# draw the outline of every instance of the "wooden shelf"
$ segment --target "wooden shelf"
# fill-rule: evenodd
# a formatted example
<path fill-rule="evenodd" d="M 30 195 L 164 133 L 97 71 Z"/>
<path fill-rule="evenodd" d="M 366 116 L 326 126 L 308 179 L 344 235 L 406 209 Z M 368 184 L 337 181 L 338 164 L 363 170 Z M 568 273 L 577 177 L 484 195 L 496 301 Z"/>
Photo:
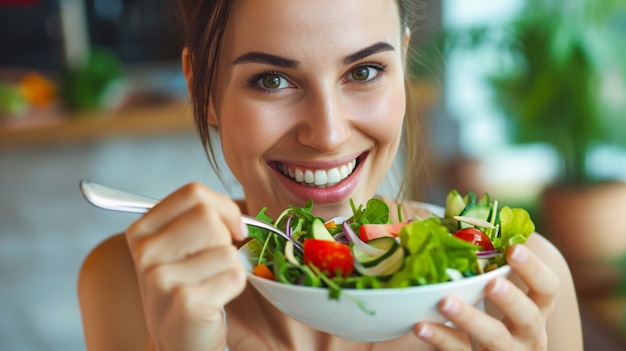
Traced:
<path fill-rule="evenodd" d="M 116 111 L 108 111 L 80 114 L 68 114 L 55 118 L 42 118 L 41 123 L 30 123 L 22 125 L 0 125 L 0 148 L 15 146 L 34 145 L 91 140 L 114 136 L 127 135 L 145 135 L 189 131 L 193 130 L 192 106 L 186 101 L 175 101 L 173 102 L 160 102 L 148 105 L 126 107 Z"/>

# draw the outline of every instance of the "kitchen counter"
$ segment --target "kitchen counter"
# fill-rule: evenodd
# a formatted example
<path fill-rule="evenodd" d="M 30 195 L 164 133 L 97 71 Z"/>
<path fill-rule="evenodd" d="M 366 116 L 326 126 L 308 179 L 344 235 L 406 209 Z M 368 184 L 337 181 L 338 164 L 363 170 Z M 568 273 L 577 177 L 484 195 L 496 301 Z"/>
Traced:
<path fill-rule="evenodd" d="M 133 105 L 112 111 L 102 111 L 86 113 L 64 113 L 41 117 L 23 117 L 31 120 L 15 120 L 8 123 L 0 123 L 0 148 L 25 145 L 35 145 L 91 140 L 107 137 L 133 134 L 144 135 L 189 131 L 193 129 L 192 106 L 186 101 L 173 100 L 175 101 L 160 101 L 148 104 Z"/>

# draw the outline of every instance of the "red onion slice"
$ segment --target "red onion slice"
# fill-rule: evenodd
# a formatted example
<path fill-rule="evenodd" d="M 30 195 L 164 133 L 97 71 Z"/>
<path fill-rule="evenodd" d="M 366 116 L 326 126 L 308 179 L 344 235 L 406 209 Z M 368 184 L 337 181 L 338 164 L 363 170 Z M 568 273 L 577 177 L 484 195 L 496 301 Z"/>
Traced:
<path fill-rule="evenodd" d="M 476 254 L 478 258 L 487 259 L 502 256 L 502 253 L 499 252 L 495 250 L 488 250 L 486 251 L 478 251 Z"/>

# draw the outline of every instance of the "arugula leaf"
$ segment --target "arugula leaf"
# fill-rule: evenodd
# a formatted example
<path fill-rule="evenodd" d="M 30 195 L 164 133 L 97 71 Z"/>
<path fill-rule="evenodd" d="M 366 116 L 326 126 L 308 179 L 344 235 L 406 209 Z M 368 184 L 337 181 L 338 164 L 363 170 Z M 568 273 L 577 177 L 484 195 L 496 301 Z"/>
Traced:
<path fill-rule="evenodd" d="M 381 287 L 381 283 L 379 279 L 373 276 L 361 276 L 356 279 L 355 284 L 355 288 L 360 289 L 374 289 L 379 288 Z"/>
<path fill-rule="evenodd" d="M 312 200 L 309 200 L 306 206 L 301 208 L 290 206 L 282 212 L 274 222 L 277 225 L 285 225 L 286 221 L 289 217 L 293 217 L 302 218 L 308 221 L 310 221 L 315 217 L 312 213 L 312 208 L 313 204 Z"/>
<path fill-rule="evenodd" d="M 291 284 L 295 284 L 299 279 L 303 275 L 300 267 L 295 266 L 288 262 L 282 252 L 275 252 L 273 262 L 273 272 L 276 280 L 280 282 Z"/>
<path fill-rule="evenodd" d="M 256 257 L 261 257 L 263 249 L 263 244 L 258 239 L 254 238 L 254 240 L 251 240 L 246 244 L 255 256 Z M 252 236 L 252 234 L 249 235 Z"/>
<path fill-rule="evenodd" d="M 318 275 L 313 272 L 307 265 L 301 265 L 300 268 L 304 274 L 303 281 L 303 285 L 305 286 L 320 287 L 322 286 L 322 282 Z"/>
<path fill-rule="evenodd" d="M 268 207 L 263 207 L 256 216 L 256 218 L 264 222 L 271 224 L 273 224 L 274 221 L 273 218 L 266 214 L 267 208 Z"/>
<path fill-rule="evenodd" d="M 389 214 L 390 216 L 390 210 L 388 205 L 383 201 L 377 198 L 373 198 L 367 201 L 366 207 L 360 206 L 356 209 L 351 201 L 352 208 L 354 212 L 353 219 L 350 225 L 356 232 L 362 224 L 385 224 L 390 223 Z"/>
<path fill-rule="evenodd" d="M 381 200 L 376 198 L 371 198 L 367 203 L 365 208 L 363 212 L 362 220 L 363 224 L 367 223 L 376 224 L 382 224 L 389 223 L 389 217 L 390 211 L 388 206 L 385 202 Z"/>
<path fill-rule="evenodd" d="M 271 235 L 267 230 L 253 226 L 248 226 L 248 236 L 256 240 L 250 240 L 247 244 L 253 253 L 259 258 L 259 262 L 263 261 L 266 250 L 268 235 Z M 267 207 L 261 209 L 256 216 L 256 218 L 266 223 L 273 224 L 273 219 L 266 214 Z"/>

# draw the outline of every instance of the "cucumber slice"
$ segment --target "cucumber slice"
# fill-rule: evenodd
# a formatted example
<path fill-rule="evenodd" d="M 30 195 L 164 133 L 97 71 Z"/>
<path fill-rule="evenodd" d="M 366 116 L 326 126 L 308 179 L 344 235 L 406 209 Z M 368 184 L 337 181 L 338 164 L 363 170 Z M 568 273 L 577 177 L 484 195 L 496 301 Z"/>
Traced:
<path fill-rule="evenodd" d="M 460 214 L 467 205 L 463 198 L 457 190 L 451 190 L 448 194 L 446 200 L 445 212 L 444 217 L 447 218 L 451 218 Z"/>
<path fill-rule="evenodd" d="M 467 205 L 474 205 L 477 201 L 476 195 L 475 193 L 470 191 L 463 197 L 464 201 Z"/>
<path fill-rule="evenodd" d="M 490 197 L 488 193 L 484 193 L 477 201 L 477 203 L 481 204 L 485 204 L 487 205 L 491 203 L 491 201 Z"/>
<path fill-rule="evenodd" d="M 311 234 L 313 238 L 318 240 L 335 241 L 333 237 L 325 226 L 323 220 L 317 217 L 312 220 L 311 229 Z"/>
<path fill-rule="evenodd" d="M 382 260 L 377 264 L 369 267 L 364 267 L 359 261 L 355 261 L 354 268 L 360 273 L 364 275 L 379 277 L 384 277 L 389 276 L 393 274 L 401 269 L 404 263 L 404 249 L 395 249 L 391 255 L 386 258 Z"/>
<path fill-rule="evenodd" d="M 394 238 L 390 237 L 381 237 L 379 238 L 373 239 L 367 242 L 367 244 L 378 249 L 383 250 L 383 253 L 379 255 L 372 255 L 365 252 L 358 246 L 354 245 L 352 247 L 352 252 L 356 262 L 357 262 L 363 267 L 372 267 L 377 265 L 392 255 L 396 251 L 400 248 L 399 244 Z"/>
<path fill-rule="evenodd" d="M 474 218 L 482 221 L 489 222 L 491 215 L 492 211 L 492 207 L 490 204 L 478 203 L 468 205 L 461 213 L 460 216 L 465 217 Z M 470 224 L 465 222 L 459 221 L 458 226 L 459 229 L 464 229 L 462 228 L 473 226 Z"/>

